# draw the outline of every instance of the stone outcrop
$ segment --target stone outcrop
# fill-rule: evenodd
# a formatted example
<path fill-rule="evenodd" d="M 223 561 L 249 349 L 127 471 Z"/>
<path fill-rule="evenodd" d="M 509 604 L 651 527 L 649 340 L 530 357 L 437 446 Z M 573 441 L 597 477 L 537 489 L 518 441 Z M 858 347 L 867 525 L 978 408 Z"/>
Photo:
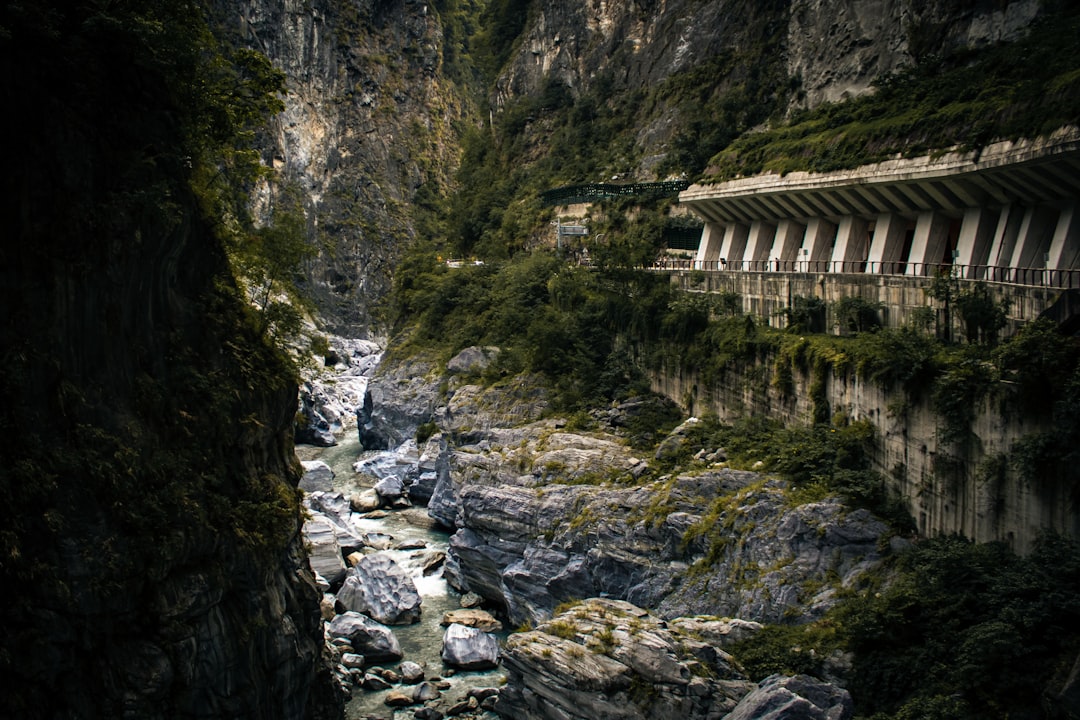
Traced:
<path fill-rule="evenodd" d="M 400 362 L 380 365 L 370 383 L 371 409 L 366 414 L 367 428 L 361 437 L 367 449 L 385 449 L 398 447 L 415 436 L 418 428 L 425 423 L 432 423 L 443 432 L 473 434 L 493 428 L 514 426 L 537 420 L 548 407 L 547 391 L 539 377 L 520 376 L 509 382 L 490 387 L 463 383 L 452 371 L 412 357 Z M 488 356 L 496 354 L 494 347 L 482 350 Z"/>
<path fill-rule="evenodd" d="M 453 610 L 444 614 L 441 625 L 446 626 L 453 624 L 459 624 L 475 628 L 488 633 L 497 633 L 503 630 L 502 623 L 486 611 L 474 608 L 463 608 L 459 610 Z"/>
<path fill-rule="evenodd" d="M 540 464 L 530 473 L 521 474 L 517 444 L 512 452 L 495 446 L 479 452 L 473 447 L 457 449 L 428 509 L 432 516 L 457 529 L 449 544 L 445 575 L 461 589 L 475 592 L 505 611 L 512 623 L 539 622 L 561 601 L 604 594 L 657 609 L 667 617 L 707 613 L 779 623 L 817 618 L 834 602 L 835 587 L 826 578 L 845 582 L 877 563 L 877 543 L 887 527 L 864 510 L 848 512 L 836 498 L 790 508 L 784 496 L 784 482 L 750 472 L 719 469 L 681 475 L 637 487 L 556 484 L 560 478 L 587 477 L 593 456 L 582 448 L 590 443 L 581 435 L 577 441 L 555 440 L 562 448 L 579 447 L 574 453 L 558 455 L 565 462 L 554 477 Z M 625 450 L 615 455 L 611 441 L 600 439 L 594 447 L 611 452 L 606 461 L 629 480 L 640 463 Z"/>
<path fill-rule="evenodd" d="M 750 693 L 743 698 L 724 720 L 847 720 L 853 716 L 853 704 L 849 693 L 843 689 L 808 676 L 787 677 L 779 675 L 774 675 L 765 679 Z"/>
<path fill-rule="evenodd" d="M 298 487 L 306 492 L 330 492 L 333 488 L 334 472 L 324 461 L 302 461 L 304 472 Z"/>
<path fill-rule="evenodd" d="M 768 57 L 781 58 L 783 71 L 799 83 L 791 100 L 792 106 L 811 106 L 869 92 L 875 79 L 921 60 L 944 55 L 959 49 L 1015 39 L 1028 28 L 1041 9 L 1038 0 L 957 3 L 940 0 L 915 4 L 883 0 L 814 0 L 797 3 L 748 3 L 732 0 L 702 4 L 686 0 L 672 0 L 641 12 L 633 3 L 613 2 L 598 4 L 551 2 L 531 17 L 522 34 L 522 41 L 498 80 L 492 100 L 496 107 L 523 95 L 539 96 L 547 83 L 560 82 L 576 95 L 602 81 L 630 90 L 656 86 L 669 76 L 689 71 L 722 54 L 752 53 L 755 42 L 768 44 Z M 661 152 L 677 126 L 667 117 L 639 130 L 640 138 Z M 716 87 L 723 87 L 725 78 L 717 77 Z"/>
<path fill-rule="evenodd" d="M 368 380 L 381 358 L 381 348 L 373 341 L 348 339 L 334 337 L 329 340 L 325 356 L 312 358 L 310 363 L 303 368 L 305 379 L 300 388 L 295 440 L 299 443 L 325 447 L 335 445 L 341 434 L 353 429 L 360 420 L 367 391 Z M 304 355 L 300 349 L 295 349 L 298 355 Z"/>
<path fill-rule="evenodd" d="M 303 533 L 308 550 L 308 557 L 311 569 L 320 576 L 330 581 L 335 580 L 345 569 L 344 559 L 334 524 L 328 518 L 317 516 L 306 521 L 303 528 Z"/>
<path fill-rule="evenodd" d="M 472 346 L 462 350 L 448 362 L 446 368 L 449 373 L 456 374 L 477 374 L 486 369 L 499 356 L 500 348 L 491 346 L 485 347 Z"/>
<path fill-rule="evenodd" d="M 509 675 L 495 708 L 500 717 L 524 720 L 559 718 L 574 720 L 672 718 L 720 720 L 756 687 L 737 669 L 731 657 L 722 650 L 671 627 L 657 617 L 628 603 L 592 598 L 529 631 L 510 636 L 503 659 Z"/>

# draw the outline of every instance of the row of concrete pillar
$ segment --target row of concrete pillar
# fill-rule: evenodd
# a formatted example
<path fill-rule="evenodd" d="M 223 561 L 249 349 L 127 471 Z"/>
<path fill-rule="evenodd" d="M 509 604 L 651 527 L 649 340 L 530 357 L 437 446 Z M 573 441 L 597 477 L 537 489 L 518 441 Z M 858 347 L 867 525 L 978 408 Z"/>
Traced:
<path fill-rule="evenodd" d="M 942 266 L 961 266 L 965 278 L 1006 280 L 1010 269 L 1038 269 L 1061 270 L 1080 267 L 1080 220 L 1075 202 L 1062 206 L 1009 204 L 999 207 L 969 208 L 960 217 L 935 211 L 923 211 L 914 216 L 888 212 L 871 217 L 852 215 L 836 218 L 779 219 L 721 223 L 706 221 L 696 257 L 699 267 L 723 269 L 864 272 L 917 275 L 932 275 Z"/>

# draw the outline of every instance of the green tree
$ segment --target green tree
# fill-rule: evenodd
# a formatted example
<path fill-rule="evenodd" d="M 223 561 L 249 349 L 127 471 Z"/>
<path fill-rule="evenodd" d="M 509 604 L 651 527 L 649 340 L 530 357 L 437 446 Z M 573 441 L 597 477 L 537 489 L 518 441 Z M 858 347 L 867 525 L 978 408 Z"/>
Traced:
<path fill-rule="evenodd" d="M 1010 303 L 1007 298 L 996 302 L 985 284 L 977 283 L 963 286 L 956 296 L 955 306 L 964 324 L 965 336 L 968 342 L 993 345 L 997 343 L 1000 331 L 1005 326 Z"/>
<path fill-rule="evenodd" d="M 298 283 L 303 262 L 314 254 L 314 248 L 307 242 L 306 221 L 302 207 L 296 194 L 285 192 L 278 201 L 271 214 L 270 222 L 263 227 L 233 236 L 228 244 L 230 260 L 239 281 L 245 287 L 249 301 L 257 311 L 257 329 L 262 334 L 279 338 L 287 338 L 300 330 L 301 310 L 310 304 L 299 288 Z"/>

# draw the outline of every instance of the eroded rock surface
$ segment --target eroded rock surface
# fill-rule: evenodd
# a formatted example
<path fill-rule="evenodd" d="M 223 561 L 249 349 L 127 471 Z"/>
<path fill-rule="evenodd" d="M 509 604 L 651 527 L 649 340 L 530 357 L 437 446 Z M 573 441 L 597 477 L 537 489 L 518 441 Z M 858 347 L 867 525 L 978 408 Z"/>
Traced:
<path fill-rule="evenodd" d="M 781 622 L 818 617 L 832 604 L 836 585 L 846 582 L 878 561 L 878 540 L 888 528 L 864 510 L 848 512 L 837 498 L 791 508 L 784 495 L 784 482 L 749 472 L 724 469 L 705 470 L 629 488 L 610 485 L 540 485 L 535 475 L 515 476 L 504 460 L 462 458 L 463 450 L 452 458 L 459 469 L 452 494 L 458 503 L 429 508 L 444 523 L 455 506 L 454 524 L 459 528 L 449 542 L 446 576 L 462 590 L 470 590 L 505 609 L 512 623 L 542 621 L 562 601 L 605 594 L 657 609 L 665 617 L 700 614 L 745 617 L 764 622 Z"/>
<path fill-rule="evenodd" d="M 421 598 L 411 577 L 386 554 L 378 553 L 361 557 L 354 567 L 350 569 L 341 588 L 337 594 L 337 600 L 345 609 L 362 613 L 381 623 L 389 625 L 402 625 L 418 622 L 421 612 Z"/>
<path fill-rule="evenodd" d="M 628 603 L 593 598 L 530 631 L 510 636 L 503 659 L 509 675 L 495 708 L 500 717 L 522 720 L 558 717 L 573 720 L 608 718 L 643 720 L 649 718 L 720 719 L 757 686 L 745 678 L 725 652 L 676 629 L 671 629 L 658 617 Z"/>
<path fill-rule="evenodd" d="M 847 720 L 853 716 L 853 704 L 850 695 L 846 690 L 805 675 L 792 677 L 773 675 L 762 681 L 756 689 L 743 698 L 725 720 Z"/>

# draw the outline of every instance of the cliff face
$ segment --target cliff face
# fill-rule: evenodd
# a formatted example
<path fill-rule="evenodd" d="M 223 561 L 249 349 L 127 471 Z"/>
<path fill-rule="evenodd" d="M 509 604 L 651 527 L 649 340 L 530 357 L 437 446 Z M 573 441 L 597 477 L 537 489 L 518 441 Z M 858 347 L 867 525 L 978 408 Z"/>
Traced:
<path fill-rule="evenodd" d="M 0 672 L 6 677 L 0 716 L 29 718 L 302 717 L 333 709 L 336 699 L 316 682 L 322 646 L 317 593 L 303 553 L 295 488 L 298 474 L 290 437 L 297 390 L 288 365 L 251 329 L 229 275 L 224 254 L 186 179 L 195 158 L 187 123 L 200 120 L 194 73 L 203 67 L 196 26 L 172 3 L 141 2 L 116 8 L 40 4 L 32 11 L 8 5 L 1 13 L 0 74 L 4 94 L 27 103 L 13 119 L 0 205 L 9 223 L 0 246 L 0 341 L 4 370 L 0 384 L 0 579 L 5 630 L 0 641 Z"/>
<path fill-rule="evenodd" d="M 452 124 L 463 116 L 463 101 L 454 85 L 442 73 L 443 39 L 439 18 L 429 5 L 411 0 L 336 2 L 329 0 L 249 0 L 245 2 L 216 1 L 222 36 L 265 53 L 287 76 L 286 110 L 271 121 L 269 132 L 261 141 L 265 162 L 280 173 L 276 185 L 260 189 L 256 204 L 268 211 L 283 186 L 300 193 L 307 215 L 310 237 L 318 253 L 307 269 L 307 281 L 321 314 L 335 334 L 364 338 L 370 326 L 372 305 L 389 289 L 390 275 L 402 250 L 416 235 L 410 205 L 418 192 L 442 193 L 458 157 Z"/>
<path fill-rule="evenodd" d="M 565 86 L 574 98 L 590 92 L 603 102 L 653 92 L 674 78 L 684 78 L 645 108 L 632 106 L 633 147 L 619 172 L 642 179 L 694 171 L 684 156 L 720 148 L 705 135 L 733 136 L 774 116 L 869 91 L 874 79 L 920 59 L 1018 36 L 1039 12 L 1039 0 L 991 1 L 814 0 L 810 2 L 726 0 L 614 0 L 592 3 L 554 1 L 528 3 L 525 25 L 488 95 L 493 117 L 516 98 L 540 98 L 553 86 Z M 446 55 L 467 51 L 469 38 L 446 38 L 444 13 L 461 12 L 453 3 L 425 3 L 412 0 L 371 0 L 342 4 L 324 0 L 214 0 L 222 36 L 265 53 L 288 77 L 286 108 L 261 141 L 265 162 L 281 172 L 278 184 L 259 190 L 258 205 L 267 212 L 284 186 L 301 195 L 307 215 L 309 236 L 319 252 L 307 269 L 307 281 L 322 317 L 336 335 L 363 337 L 370 331 L 373 307 L 386 292 L 400 253 L 419 233 L 415 208 L 451 191 L 462 121 L 474 117 L 466 91 L 447 75 Z M 531 156 L 546 152 L 541 129 L 528 128 Z M 727 112 L 749 101 L 752 111 Z"/>
<path fill-rule="evenodd" d="M 1041 5 L 1037 0 L 947 2 L 934 0 L 911 3 L 894 0 L 812 0 L 808 2 L 770 2 L 670 0 L 643 3 L 616 0 L 602 3 L 538 2 L 517 49 L 497 81 L 490 100 L 498 109 L 516 98 L 541 95 L 552 81 L 565 85 L 575 97 L 587 92 L 620 93 L 651 92 L 681 75 L 683 79 L 661 92 L 637 117 L 637 164 L 633 172 L 641 179 L 652 179 L 658 167 L 672 167 L 664 159 L 678 147 L 702 139 L 721 122 L 737 134 L 800 107 L 811 107 L 872 91 L 872 82 L 922 59 L 929 61 L 958 50 L 1018 38 L 1038 15 Z M 753 107 L 735 114 L 723 114 L 722 106 L 747 103 Z"/>
<path fill-rule="evenodd" d="M 793 4 L 788 26 L 786 54 L 789 74 L 801 80 L 801 92 L 796 103 L 810 107 L 868 92 L 876 78 L 903 68 L 920 59 L 929 60 L 965 48 L 973 48 L 1016 39 L 1037 16 L 1041 3 L 1035 0 L 943 2 L 939 0 L 900 3 L 887 0 L 813 0 Z"/>
<path fill-rule="evenodd" d="M 520 48 L 498 81 L 493 100 L 498 105 L 515 96 L 538 93 L 550 76 L 583 91 L 607 73 L 628 90 L 648 87 L 724 53 L 746 52 L 763 43 L 766 55 L 784 58 L 788 74 L 798 82 L 792 104 L 812 106 L 869 91 L 872 80 L 924 58 L 1015 38 L 1038 16 L 1039 0 L 1013 0 L 1002 3 L 989 0 L 900 2 L 896 0 L 813 0 L 806 2 L 747 3 L 743 0 L 704 2 L 700 0 L 662 0 L 645 3 L 618 0 L 600 3 L 549 2 L 540 7 L 524 33 Z M 722 83 L 725 78 L 712 76 L 711 82 Z"/>

